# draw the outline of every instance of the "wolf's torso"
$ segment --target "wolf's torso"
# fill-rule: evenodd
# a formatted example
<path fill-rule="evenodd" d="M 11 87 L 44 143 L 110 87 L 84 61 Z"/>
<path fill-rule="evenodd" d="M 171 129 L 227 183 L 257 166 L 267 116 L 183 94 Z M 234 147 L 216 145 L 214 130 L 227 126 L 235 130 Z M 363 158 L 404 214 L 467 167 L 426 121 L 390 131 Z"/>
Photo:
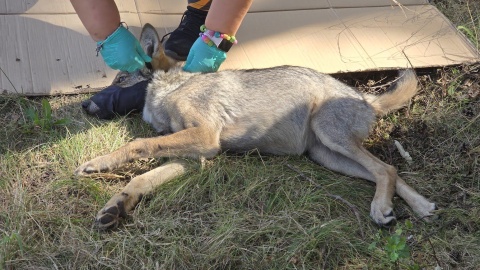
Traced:
<path fill-rule="evenodd" d="M 192 74 L 177 70 L 156 74 L 148 90 L 144 112 L 144 119 L 155 127 L 159 132 L 168 133 L 174 132 L 203 123 L 207 123 L 219 131 L 222 150 L 243 151 L 257 149 L 264 153 L 277 154 L 303 154 L 307 145 L 316 137 L 311 133 L 310 122 L 311 116 L 318 111 L 326 100 L 339 99 L 353 100 L 370 114 L 374 114 L 360 93 L 329 76 L 307 68 L 284 66 L 267 69 L 231 70 L 206 74 Z"/>

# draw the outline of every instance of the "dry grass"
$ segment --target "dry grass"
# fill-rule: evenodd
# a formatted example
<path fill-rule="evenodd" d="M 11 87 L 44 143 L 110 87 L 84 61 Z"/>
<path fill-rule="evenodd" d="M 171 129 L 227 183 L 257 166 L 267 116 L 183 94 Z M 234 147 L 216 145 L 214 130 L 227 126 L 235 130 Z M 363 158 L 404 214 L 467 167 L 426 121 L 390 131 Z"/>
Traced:
<path fill-rule="evenodd" d="M 161 187 L 153 194 L 143 200 L 129 218 L 116 230 L 110 233 L 99 233 L 91 228 L 95 212 L 134 175 L 141 173 L 163 161 L 143 160 L 116 172 L 93 179 L 72 177 L 72 172 L 79 164 L 137 137 L 154 136 L 153 131 L 136 116 L 116 119 L 112 121 L 99 121 L 82 114 L 79 103 L 88 96 L 55 97 L 49 99 L 56 119 L 69 118 L 70 124 L 48 130 L 41 130 L 30 125 L 24 109 L 29 106 L 40 106 L 40 101 L 0 95 L 0 269 L 297 269 L 414 269 L 418 267 L 429 269 L 439 266 L 445 269 L 478 269 L 480 249 L 480 79 L 478 65 L 426 71 L 421 71 L 422 90 L 409 107 L 379 120 L 366 145 L 376 155 L 388 163 L 395 165 L 404 179 L 440 207 L 438 219 L 430 223 L 417 219 L 403 201 L 397 198 L 394 202 L 399 223 L 391 229 L 380 229 L 369 220 L 368 213 L 375 188 L 370 183 L 331 172 L 314 164 L 302 157 L 264 157 L 254 152 L 237 156 L 222 155 L 210 161 L 204 170 L 193 172 Z M 468 13 L 467 6 L 459 1 L 436 1 L 458 25 L 472 27 L 478 24 L 479 6 L 470 0 L 471 16 L 459 16 Z M 395 263 L 391 262 L 385 249 L 385 243 L 397 228 L 402 228 L 411 251 L 409 256 Z M 402 159 L 393 145 L 393 140 L 399 140 L 415 160 L 410 164 Z M 359 223 L 352 207 L 345 202 L 355 205 L 360 215 Z M 404 224 L 407 220 L 414 225 L 410 228 Z M 333 198 L 331 194 L 340 196 L 344 201 Z M 306 177 L 314 179 L 316 184 L 309 182 Z M 369 248 L 374 241 L 378 245 Z"/>

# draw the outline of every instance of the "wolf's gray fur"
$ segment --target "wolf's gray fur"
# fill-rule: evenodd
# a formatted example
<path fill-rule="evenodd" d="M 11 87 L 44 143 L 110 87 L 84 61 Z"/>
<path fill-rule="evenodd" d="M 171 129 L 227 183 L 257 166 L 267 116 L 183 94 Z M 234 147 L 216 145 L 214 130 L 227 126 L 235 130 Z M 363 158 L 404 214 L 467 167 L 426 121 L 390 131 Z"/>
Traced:
<path fill-rule="evenodd" d="M 143 113 L 144 120 L 152 124 L 156 130 L 165 136 L 136 140 L 112 153 L 95 159 L 80 166 L 75 172 L 79 175 L 113 169 L 131 160 L 142 157 L 181 156 L 210 158 L 225 150 L 241 152 L 257 149 L 262 153 L 278 155 L 307 155 L 315 162 L 335 171 L 375 182 L 377 186 L 370 213 L 374 221 L 382 226 L 394 220 L 392 198 L 395 191 L 422 217 L 431 216 L 435 206 L 406 184 L 397 174 L 395 169 L 377 159 L 362 146 L 362 142 L 368 135 L 376 116 L 402 107 L 417 92 L 417 80 L 413 70 L 406 70 L 387 94 L 376 96 L 361 93 L 331 77 L 308 68 L 288 66 L 283 66 L 265 69 L 229 70 L 206 74 L 194 74 L 186 72 L 174 65 L 168 72 L 160 71 L 155 72 L 147 90 L 146 102 Z M 170 163 L 133 179 L 122 192 L 114 196 L 97 215 L 97 225 L 103 229 L 117 224 L 120 214 L 131 210 L 138 201 L 140 196 L 154 187 L 186 171 L 189 167 L 184 161 L 175 160 Z M 141 42 L 152 56 L 164 57 L 157 36 L 149 32 L 155 31 L 149 24 L 143 30 Z M 147 35 L 155 40 L 146 40 Z M 157 60 L 166 64 L 170 61 Z"/>

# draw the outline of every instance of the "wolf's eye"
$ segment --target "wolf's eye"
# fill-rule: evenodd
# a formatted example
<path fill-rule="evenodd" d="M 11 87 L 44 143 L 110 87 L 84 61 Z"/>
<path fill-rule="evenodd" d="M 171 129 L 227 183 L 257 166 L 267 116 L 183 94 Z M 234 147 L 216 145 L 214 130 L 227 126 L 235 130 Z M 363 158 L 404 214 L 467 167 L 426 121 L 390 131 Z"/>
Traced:
<path fill-rule="evenodd" d="M 139 73 L 142 77 L 148 78 L 152 76 L 152 71 L 150 69 L 146 68 L 142 69 L 141 70 L 140 68 Z"/>
<path fill-rule="evenodd" d="M 126 77 L 127 76 L 119 76 L 116 81 L 116 83 L 121 83 L 125 81 Z"/>

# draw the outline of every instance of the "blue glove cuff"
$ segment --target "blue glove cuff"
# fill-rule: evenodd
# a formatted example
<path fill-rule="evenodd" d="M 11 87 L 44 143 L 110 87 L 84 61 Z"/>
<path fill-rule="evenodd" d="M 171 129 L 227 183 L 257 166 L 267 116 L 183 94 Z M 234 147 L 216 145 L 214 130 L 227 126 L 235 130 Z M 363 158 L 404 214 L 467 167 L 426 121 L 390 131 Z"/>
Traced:
<path fill-rule="evenodd" d="M 218 70 L 221 64 L 225 61 L 226 57 L 226 53 L 215 46 L 210 46 L 206 43 L 205 43 L 200 36 L 193 45 L 187 58 L 187 60 L 183 68 L 183 70 L 190 72 L 200 72 L 204 73 L 209 72 L 214 72 Z"/>
<path fill-rule="evenodd" d="M 145 65 L 145 62 L 150 62 L 153 60 L 144 51 L 136 37 L 121 23 L 118 28 L 104 40 L 97 42 L 97 57 L 99 52 L 100 52 L 106 64 L 111 68 L 129 72 L 133 72 L 141 68 Z"/>
<path fill-rule="evenodd" d="M 96 52 L 98 57 L 98 54 L 101 50 L 104 44 L 108 42 L 118 35 L 122 34 L 122 32 L 128 31 L 126 27 L 124 27 L 122 21 L 119 26 L 113 33 L 108 36 L 103 40 L 97 42 Z"/>

